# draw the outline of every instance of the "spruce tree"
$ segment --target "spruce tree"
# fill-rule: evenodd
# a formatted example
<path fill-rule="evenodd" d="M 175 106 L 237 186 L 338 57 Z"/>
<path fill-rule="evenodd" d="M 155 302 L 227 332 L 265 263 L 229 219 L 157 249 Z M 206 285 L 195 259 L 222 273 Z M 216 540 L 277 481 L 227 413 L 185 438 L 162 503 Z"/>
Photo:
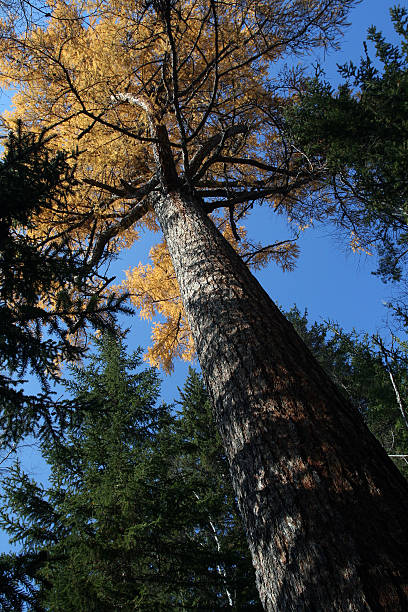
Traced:
<path fill-rule="evenodd" d="M 22 608 L 29 578 L 15 569 L 20 564 L 36 587 L 36 593 L 29 595 L 39 609 L 65 612 L 81 610 L 211 610 L 228 608 L 235 610 L 260 610 L 250 558 L 228 475 L 228 467 L 213 423 L 209 402 L 200 377 L 191 371 L 183 392 L 179 413 L 164 404 L 157 405 L 159 386 L 156 371 L 140 369 L 140 353 L 127 357 L 122 341 L 104 335 L 97 343 L 98 351 L 84 368 L 75 368 L 69 387 L 77 403 L 93 408 L 78 411 L 78 420 L 67 429 L 64 441 L 57 446 L 44 442 L 42 448 L 51 469 L 50 484 L 46 489 L 29 479 L 17 463 L 3 483 L 2 525 L 22 547 L 21 555 L 2 557 L 3 571 L 16 576 L 18 589 L 13 592 L 15 610 L 17 600 Z"/>
<path fill-rule="evenodd" d="M 209 400 L 200 375 L 191 369 L 175 408 L 157 404 L 159 382 L 155 370 L 141 370 L 140 353 L 127 357 L 122 339 L 104 335 L 97 343 L 97 352 L 83 368 L 76 368 L 68 385 L 78 409 L 76 418 L 66 432 L 64 442 L 57 446 L 45 442 L 42 447 L 52 470 L 51 484 L 47 489 L 32 481 L 17 464 L 4 481 L 2 524 L 22 547 L 19 554 L 1 556 L 3 607 L 7 611 L 23 609 L 24 604 L 30 610 L 175 610 L 202 609 L 260 610 L 250 559 L 229 477 L 228 467 L 214 423 Z M 366 338 L 326 323 L 312 323 L 295 306 L 286 315 L 328 374 L 361 414 L 389 454 L 407 454 L 408 436 L 397 402 L 387 366 Z M 408 361 L 402 350 L 392 363 L 393 377 L 404 402 Z M 398 466 L 406 476 L 405 462 L 395 457 Z"/>
<path fill-rule="evenodd" d="M 399 42 L 392 45 L 374 25 L 368 31 L 368 42 L 374 46 L 376 61 L 371 60 L 368 43 L 364 44 L 364 55 L 357 66 L 351 62 L 338 68 L 343 81 L 336 91 L 324 78 L 324 72 L 319 69 L 315 77 L 304 80 L 302 87 L 298 85 L 298 95 L 285 111 L 285 127 L 290 143 L 303 152 L 305 163 L 325 192 L 324 196 L 333 202 L 333 217 L 336 223 L 348 227 L 353 233 L 352 244 L 355 248 L 364 247 L 370 251 L 376 246 L 380 257 L 378 272 L 384 280 L 400 280 L 406 262 L 408 235 L 408 159 L 406 154 L 408 138 L 407 102 L 408 88 L 408 9 L 398 6 L 389 10 Z"/>
<path fill-rule="evenodd" d="M 72 338 L 90 324 L 98 328 L 112 328 L 115 311 L 130 312 L 122 303 L 125 297 L 106 296 L 104 292 L 109 279 L 95 269 L 91 270 L 84 265 L 86 246 L 76 243 L 54 229 L 48 228 L 41 238 L 33 236 L 41 223 L 37 215 L 48 214 L 54 218 L 66 211 L 66 199 L 75 187 L 75 156 L 64 152 L 50 153 L 49 148 L 52 138 L 44 132 L 38 135 L 27 132 L 19 122 L 17 128 L 7 136 L 3 158 L 0 162 L 0 367 L 0 426 L 2 444 L 15 441 L 30 432 L 53 437 L 70 413 L 69 403 L 52 401 L 49 382 L 58 378 L 60 360 L 77 358 L 84 353 L 84 342 L 73 342 Z M 42 392 L 35 396 L 26 394 L 19 383 L 27 372 L 34 374 L 40 381 Z"/>

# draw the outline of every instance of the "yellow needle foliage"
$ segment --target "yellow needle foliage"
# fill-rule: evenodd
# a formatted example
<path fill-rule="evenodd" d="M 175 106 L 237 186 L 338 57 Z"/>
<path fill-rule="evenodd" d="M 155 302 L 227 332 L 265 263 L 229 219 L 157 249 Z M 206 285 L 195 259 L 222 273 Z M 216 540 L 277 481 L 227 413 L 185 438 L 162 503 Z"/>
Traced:
<path fill-rule="evenodd" d="M 131 268 L 126 272 L 126 279 L 123 284 L 123 288 L 130 293 L 130 299 L 139 310 L 142 318 L 152 320 L 158 314 L 165 322 L 154 322 L 152 335 L 153 341 L 153 346 L 148 348 L 146 358 L 152 366 L 162 366 L 166 372 L 170 372 L 173 368 L 174 357 L 180 357 L 186 361 L 190 361 L 194 355 L 194 345 L 179 294 L 179 290 L 172 263 L 164 241 L 152 247 L 150 254 L 152 264 L 144 265 L 140 263 L 137 267 Z M 231 228 L 228 224 L 222 229 L 222 223 L 218 223 L 223 234 L 243 257 L 252 248 L 254 263 L 254 267 L 260 267 L 272 259 L 286 269 L 291 269 L 298 254 L 298 248 L 295 243 L 283 242 L 268 250 L 262 249 L 261 245 L 250 245 L 246 239 L 246 232 L 244 227 L 239 227 L 240 242 L 236 240 L 232 234 Z"/>
<path fill-rule="evenodd" d="M 36 222 L 37 233 L 49 236 L 50 228 L 57 238 L 88 246 L 90 259 L 96 260 L 101 247 L 114 252 L 133 244 L 141 227 L 159 231 L 148 200 L 158 187 L 156 161 L 146 108 L 167 128 L 179 177 L 207 206 L 221 230 L 249 265 L 259 268 L 272 260 L 290 270 L 299 251 L 293 240 L 264 246 L 248 239 L 242 226 L 258 200 L 281 212 L 288 211 L 293 218 L 310 214 L 305 195 L 310 193 L 310 179 L 300 172 L 299 154 L 284 148 L 275 114 L 286 102 L 277 78 L 276 62 L 286 54 L 328 44 L 336 37 L 353 0 L 100 0 L 48 0 L 48 7 L 25 29 L 8 19 L 0 39 L 0 73 L 2 86 L 17 89 L 12 110 L 4 116 L 10 127 L 20 117 L 32 132 L 48 128 L 57 135 L 49 146 L 78 151 L 76 175 L 80 180 L 63 215 L 50 209 Z M 153 329 L 153 346 L 148 352 L 148 360 L 169 370 L 175 355 L 191 359 L 193 347 L 168 252 L 163 241 L 151 250 L 152 266 L 139 266 L 128 272 L 125 284 L 144 317 L 162 316 L 165 322 L 156 322 Z M 131 98 L 139 104 L 126 103 Z"/>

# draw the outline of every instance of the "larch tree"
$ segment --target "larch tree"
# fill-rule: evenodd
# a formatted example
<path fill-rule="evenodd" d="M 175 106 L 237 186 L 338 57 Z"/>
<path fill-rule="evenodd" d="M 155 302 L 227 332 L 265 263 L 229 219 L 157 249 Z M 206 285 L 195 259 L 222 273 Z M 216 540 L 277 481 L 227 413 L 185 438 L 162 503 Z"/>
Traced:
<path fill-rule="evenodd" d="M 381 443 L 405 477 L 408 477 L 408 423 L 406 407 L 407 403 L 406 390 L 407 392 L 408 357 L 406 345 L 395 337 L 388 344 L 377 335 L 359 334 L 355 331 L 347 332 L 337 324 L 330 322 L 310 323 L 307 312 L 301 314 L 297 307 L 293 307 L 286 315 L 319 362 L 334 381 L 345 393 L 363 417 L 372 432 Z"/>
<path fill-rule="evenodd" d="M 144 316 L 163 315 L 165 320 L 155 324 L 150 360 L 170 368 L 172 358 L 197 353 L 225 449 L 254 564 L 261 601 L 266 611 L 355 610 L 403 610 L 407 608 L 408 572 L 406 557 L 408 504 L 407 483 L 368 430 L 354 407 L 343 397 L 248 269 L 275 260 L 290 268 L 297 250 L 292 240 L 262 246 L 251 241 L 241 226 L 256 204 L 268 204 L 278 212 L 286 211 L 300 225 L 333 214 L 296 149 L 288 149 L 281 138 L 278 116 L 286 102 L 277 74 L 277 60 L 336 40 L 353 0 L 224 0 L 118 0 L 107 2 L 64 2 L 54 0 L 43 23 L 24 32 L 4 36 L 1 67 L 4 82 L 18 88 L 12 117 L 23 116 L 32 129 L 55 129 L 59 143 L 79 144 L 78 169 L 82 182 L 64 219 L 44 214 L 42 222 L 65 239 L 88 244 L 90 266 L 103 254 L 132 243 L 141 227 L 162 231 L 164 240 L 151 251 L 153 266 L 139 266 L 129 272 L 127 286 Z"/>

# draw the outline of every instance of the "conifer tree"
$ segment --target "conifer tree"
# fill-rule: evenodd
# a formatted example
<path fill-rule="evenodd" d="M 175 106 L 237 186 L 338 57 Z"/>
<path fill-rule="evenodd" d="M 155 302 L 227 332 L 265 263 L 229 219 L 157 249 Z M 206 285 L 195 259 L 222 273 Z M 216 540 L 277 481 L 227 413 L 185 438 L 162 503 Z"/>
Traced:
<path fill-rule="evenodd" d="M 141 423 L 140 398 L 144 403 L 144 422 L 157 417 L 156 401 L 146 408 L 150 393 L 155 401 L 159 381 L 152 371 L 140 372 L 140 356 L 127 357 L 118 342 L 105 338 L 98 343 L 98 352 L 85 370 L 78 369 L 70 385 L 78 400 L 87 397 L 86 407 L 95 406 L 84 424 L 66 431 L 65 445 L 47 455 L 55 478 L 54 486 L 45 491 L 27 479 L 18 467 L 7 480 L 2 517 L 10 506 L 16 515 L 6 523 L 11 535 L 24 534 L 22 553 L 1 557 L 2 609 L 13 611 L 23 605 L 48 609 L 70 609 L 80 605 L 87 609 L 103 609 L 108 595 L 112 606 L 127 608 L 133 595 L 143 590 L 137 609 L 187 609 L 192 605 L 197 609 L 228 607 L 235 610 L 258 609 L 252 568 L 229 477 L 228 468 L 214 424 L 209 399 L 199 375 L 192 369 L 181 393 L 177 414 L 162 406 L 158 426 L 146 440 L 147 429 Z M 311 323 L 295 306 L 286 315 L 324 368 L 349 397 L 388 452 L 394 455 L 408 454 L 408 431 L 400 413 L 387 366 L 366 339 L 326 323 Z M 186 505 L 180 510 L 171 500 L 167 510 L 171 514 L 165 528 L 175 524 L 180 532 L 190 525 L 191 549 L 177 561 L 173 549 L 161 550 L 162 573 L 146 572 L 144 589 L 140 575 L 135 584 L 134 567 L 140 567 L 151 544 L 144 539 L 139 513 L 123 511 L 124 503 L 131 504 L 135 489 L 126 490 L 129 482 L 138 482 L 136 494 L 143 502 L 135 507 L 152 519 L 164 508 L 143 478 L 157 482 L 161 500 L 183 499 Z M 104 545 L 113 522 L 121 524 L 122 532 L 138 532 L 125 547 L 117 545 L 114 553 Z M 408 359 L 402 354 L 393 364 L 393 378 L 406 405 L 405 393 Z M 116 486 L 112 481 L 122 483 L 120 496 L 103 513 L 94 513 L 95 499 Z M 110 475 L 102 487 L 103 479 L 80 479 L 95 458 L 96 446 L 98 457 L 105 456 L 104 468 Z M 100 592 L 96 599 L 94 582 L 89 579 L 89 564 L 94 562 L 98 543 L 100 575 L 97 580 Z M 127 581 L 110 582 L 113 555 L 121 567 L 128 568 Z M 162 518 L 151 526 L 148 538 L 156 541 L 174 541 L 164 535 Z M 45 543 L 44 528 L 52 524 L 59 525 Z M 408 473 L 404 459 L 396 456 L 395 461 L 403 473 Z M 177 590 L 174 567 L 183 567 L 182 574 Z M 63 500 L 56 495 L 56 482 L 64 491 Z M 83 557 L 83 562 L 73 573 L 73 562 Z M 116 442 L 106 451 L 114 429 Z M 69 526 L 61 529 L 66 520 L 64 512 L 70 514 Z M 124 453 L 122 435 L 126 429 L 127 435 Z M 91 534 L 86 528 L 91 522 L 96 526 Z M 132 479 L 128 467 L 136 471 Z M 171 575 L 165 575 L 170 563 Z M 96 536 L 103 529 L 104 538 Z M 174 484 L 175 473 L 179 482 Z"/>
<path fill-rule="evenodd" d="M 265 610 L 405 610 L 408 590 L 407 546 L 408 488 L 405 480 L 367 429 L 358 412 L 337 389 L 248 269 L 275 260 L 290 268 L 297 251 L 291 240 L 263 245 L 252 242 L 239 227 L 257 203 L 267 203 L 276 211 L 286 211 L 303 226 L 311 218 L 326 219 L 333 207 L 324 199 L 319 200 L 319 187 L 299 151 L 285 148 L 277 119 L 286 103 L 279 80 L 270 79 L 280 58 L 334 42 L 353 0 L 278 0 L 273 2 L 200 0 L 77 2 L 58 0 L 52 6 L 50 18 L 28 32 L 3 38 L 2 79 L 17 88 L 14 117 L 22 115 L 34 128 L 55 126 L 62 142 L 80 142 L 82 152 L 77 164 L 82 183 L 70 200 L 69 212 L 63 221 L 50 216 L 42 223 L 66 228 L 71 240 L 87 244 L 89 265 L 97 263 L 105 249 L 119 249 L 134 242 L 140 225 L 162 231 L 164 240 L 151 251 L 154 267 L 137 266 L 130 272 L 127 286 L 145 317 L 161 312 L 166 318 L 156 324 L 150 359 L 170 369 L 173 356 L 190 357 L 195 348 L 212 402 L 255 567 L 260 598 Z"/>
<path fill-rule="evenodd" d="M 107 279 L 101 274 L 84 267 L 84 251 L 78 244 L 74 248 L 58 238 L 51 227 L 41 240 L 35 238 L 36 216 L 52 212 L 63 215 L 66 210 L 67 198 L 75 183 L 72 156 L 59 152 L 53 153 L 48 150 L 52 139 L 43 132 L 38 136 L 25 131 L 20 122 L 15 133 L 11 132 L 5 142 L 5 153 L 0 165 L 0 343 L 0 423 L 2 444 L 17 440 L 30 431 L 53 436 L 70 413 L 69 403 L 55 403 L 49 394 L 49 382 L 59 376 L 59 362 L 63 359 L 75 359 L 83 353 L 83 343 L 74 344 L 70 338 L 87 324 L 100 328 L 112 327 L 115 311 L 130 311 L 123 304 L 123 297 L 103 294 Z M 28 371 L 37 376 L 43 388 L 39 396 L 27 395 L 19 386 L 20 378 Z"/>
<path fill-rule="evenodd" d="M 384 280 L 399 280 L 407 260 L 408 222 L 408 161 L 406 153 L 408 140 L 407 100 L 408 84 L 408 10 L 399 6 L 389 10 L 395 30 L 400 39 L 400 44 L 390 44 L 374 25 L 368 31 L 368 42 L 374 44 L 377 65 L 372 61 L 367 43 L 365 43 L 365 54 L 358 67 L 351 62 L 339 68 L 344 81 L 336 92 L 321 74 L 304 82 L 295 103 L 286 110 L 286 127 L 289 137 L 304 154 L 308 164 L 326 187 L 326 196 L 332 199 L 338 220 L 354 231 L 355 245 L 371 250 L 376 247 L 381 258 L 378 272 Z"/>
<path fill-rule="evenodd" d="M 210 405 L 201 380 L 192 370 L 183 391 L 178 415 L 167 405 L 157 405 L 159 383 L 156 371 L 140 369 L 140 352 L 127 357 L 121 340 L 103 336 L 97 343 L 98 350 L 85 368 L 76 368 L 69 386 L 78 404 L 85 401 L 90 411 L 79 410 L 77 423 L 67 428 L 64 441 L 59 445 L 42 444 L 51 469 L 50 486 L 46 488 L 32 481 L 17 464 L 3 482 L 2 523 L 14 540 L 22 543 L 21 554 L 2 556 L 3 579 L 9 587 L 3 598 L 4 609 L 21 610 L 25 598 L 34 609 L 67 612 L 71 610 L 217 610 L 260 610 L 251 561 L 228 473 L 228 466 L 213 422 Z"/>

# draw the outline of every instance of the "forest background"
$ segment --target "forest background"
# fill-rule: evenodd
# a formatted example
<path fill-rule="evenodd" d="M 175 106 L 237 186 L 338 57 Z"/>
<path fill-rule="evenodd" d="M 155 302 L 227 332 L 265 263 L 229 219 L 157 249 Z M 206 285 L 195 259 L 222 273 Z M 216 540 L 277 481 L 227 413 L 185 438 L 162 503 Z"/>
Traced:
<path fill-rule="evenodd" d="M 346 241 L 333 229 L 316 226 L 303 231 L 299 239 L 301 253 L 294 272 L 284 272 L 272 264 L 255 275 L 273 299 L 287 311 L 295 302 L 300 310 L 308 309 L 310 321 L 330 320 L 339 323 L 346 331 L 355 328 L 359 331 L 387 336 L 392 319 L 385 303 L 392 302 L 398 297 L 399 287 L 388 284 L 384 285 L 378 277 L 371 275 L 377 266 L 376 257 L 360 252 L 354 253 L 344 245 Z M 345 30 L 337 52 L 332 51 L 324 55 L 318 53 L 295 59 L 313 70 L 313 64 L 319 63 L 324 68 L 327 79 L 335 86 L 340 80 L 336 66 L 352 60 L 357 64 L 363 52 L 363 43 L 369 26 L 375 25 L 391 43 L 396 39 L 388 13 L 389 3 L 365 0 L 350 12 L 350 27 Z M 283 216 L 279 218 L 269 209 L 259 209 L 248 224 L 253 225 L 260 240 L 270 242 L 281 240 L 290 236 Z M 121 253 L 119 258 L 113 263 L 110 270 L 120 281 L 124 275 L 124 270 L 141 262 L 147 263 L 151 239 L 146 231 L 136 246 Z M 123 327 L 131 327 L 128 342 L 131 350 L 138 346 L 147 347 L 150 342 L 151 325 L 149 321 L 136 320 L 136 314 L 132 321 L 127 317 L 120 320 Z M 188 366 L 178 359 L 173 374 L 163 377 L 162 396 L 164 400 L 170 402 L 178 396 L 177 388 L 183 386 Z M 33 444 L 19 450 L 25 469 L 37 479 L 44 480 L 47 476 L 46 469 Z M 6 535 L 0 534 L 0 551 L 6 551 L 10 549 Z M 2 109 L 9 108 L 11 101 L 11 93 L 1 95 Z M 36 390 L 36 381 L 30 381 L 30 393 Z"/>

